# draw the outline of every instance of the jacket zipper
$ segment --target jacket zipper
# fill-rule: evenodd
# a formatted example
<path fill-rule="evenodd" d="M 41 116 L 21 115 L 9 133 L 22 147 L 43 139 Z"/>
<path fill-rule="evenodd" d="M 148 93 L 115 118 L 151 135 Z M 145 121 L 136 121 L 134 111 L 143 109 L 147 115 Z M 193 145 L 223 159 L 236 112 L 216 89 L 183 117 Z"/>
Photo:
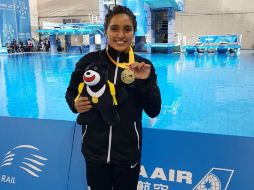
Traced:
<path fill-rule="evenodd" d="M 139 134 L 137 129 L 136 122 L 134 122 L 134 127 L 136 132 L 138 143 L 138 151 L 140 149 L 140 145 L 139 140 L 140 142 L 139 138 Z"/>
<path fill-rule="evenodd" d="M 107 163 L 110 163 L 110 157 L 111 149 L 112 135 L 112 126 L 110 126 L 109 139 L 108 152 L 107 159 Z"/>
<path fill-rule="evenodd" d="M 85 125 L 85 130 L 82 136 L 82 143 L 83 145 L 83 140 L 85 135 L 87 131 L 87 127 L 89 126 Z"/>
<path fill-rule="evenodd" d="M 107 163 L 110 163 L 111 147 L 112 145 L 112 126 L 110 126 L 109 137 L 108 153 L 107 158 Z M 117 65 L 115 69 L 114 80 L 114 85 L 116 85 L 117 79 L 118 69 Z M 117 62 L 119 62 L 120 58 L 120 56 L 117 57 Z"/>

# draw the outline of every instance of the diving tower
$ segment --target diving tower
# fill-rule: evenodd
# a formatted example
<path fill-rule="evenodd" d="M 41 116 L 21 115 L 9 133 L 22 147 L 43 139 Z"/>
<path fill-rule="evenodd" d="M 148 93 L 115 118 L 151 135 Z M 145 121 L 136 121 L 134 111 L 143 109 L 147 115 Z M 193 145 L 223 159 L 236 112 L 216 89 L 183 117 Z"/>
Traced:
<path fill-rule="evenodd" d="M 155 0 L 122 0 L 122 5 L 129 7 L 133 11 L 137 18 L 138 28 L 135 39 L 135 51 L 146 51 L 150 53 L 158 52 L 163 53 L 170 53 L 176 50 L 180 51 L 179 42 L 177 42 L 177 38 L 175 30 L 175 12 L 184 10 L 184 0 L 159 0 L 161 1 Z"/>
<path fill-rule="evenodd" d="M 82 52 L 93 51 L 97 49 L 101 49 L 105 46 L 105 42 L 103 42 L 102 38 L 104 35 L 104 31 L 103 33 L 104 28 L 103 23 L 95 22 L 97 23 L 90 22 L 88 23 L 72 23 L 68 24 L 50 23 L 43 23 L 42 25 L 42 29 L 35 31 L 43 35 L 49 36 L 50 40 L 50 47 L 51 53 L 55 53 L 57 52 L 56 41 L 56 36 L 64 36 L 65 40 L 65 48 L 67 52 Z M 81 36 L 82 38 L 82 44 L 79 46 L 72 45 L 72 41 L 71 37 L 73 36 Z"/>

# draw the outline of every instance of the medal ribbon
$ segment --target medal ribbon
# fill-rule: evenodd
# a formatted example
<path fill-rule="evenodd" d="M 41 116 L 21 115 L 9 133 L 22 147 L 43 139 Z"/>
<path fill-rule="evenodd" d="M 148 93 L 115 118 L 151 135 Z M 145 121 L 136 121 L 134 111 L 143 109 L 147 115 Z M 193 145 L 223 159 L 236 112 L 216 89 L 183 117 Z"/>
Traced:
<path fill-rule="evenodd" d="M 126 69 L 127 69 L 129 65 L 133 64 L 135 61 L 134 57 L 134 53 L 132 48 L 130 45 L 129 56 L 129 63 L 123 62 L 124 63 L 120 63 L 116 61 L 110 56 L 108 52 L 108 47 L 106 51 L 108 56 L 112 63 L 121 68 Z"/>

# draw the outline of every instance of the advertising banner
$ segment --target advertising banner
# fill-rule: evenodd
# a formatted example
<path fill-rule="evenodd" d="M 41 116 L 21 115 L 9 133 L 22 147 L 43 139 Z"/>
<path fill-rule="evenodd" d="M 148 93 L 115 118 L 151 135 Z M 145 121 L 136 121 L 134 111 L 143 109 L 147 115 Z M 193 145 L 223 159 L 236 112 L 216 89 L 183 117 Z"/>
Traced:
<path fill-rule="evenodd" d="M 24 41 L 30 38 L 31 38 L 31 26 L 30 15 L 29 0 L 0 0 L 0 37 L 1 43 L 4 47 L 6 43 L 11 43 L 14 39 L 18 42 L 19 41 Z"/>
<path fill-rule="evenodd" d="M 143 128 L 143 150 L 140 177 L 137 190 L 227 190 L 254 189 L 254 186 L 251 179 L 254 169 L 254 165 L 252 159 L 252 155 L 254 155 L 254 139 L 243 137 L 218 135 L 198 133 L 181 132 L 166 130 Z M 84 159 L 80 151 L 82 139 L 81 127 L 77 125 L 75 131 L 74 143 L 73 148 L 69 182 L 69 190 L 73 189 L 78 190 L 87 190 L 85 174 L 85 164 Z"/>
<path fill-rule="evenodd" d="M 16 8 L 15 10 L 16 14 L 17 27 L 18 37 L 19 40 L 23 41 L 28 39 L 31 38 L 31 26 L 30 15 L 29 4 L 29 0 L 15 0 Z"/>
<path fill-rule="evenodd" d="M 205 36 L 199 36 L 199 41 L 203 43 L 219 43 L 223 42 L 232 43 L 237 43 L 238 41 L 238 35 L 209 35 Z"/>
<path fill-rule="evenodd" d="M 254 149 L 254 138 L 218 135 L 207 134 L 199 133 L 181 132 L 165 130 L 149 129 L 144 129 L 144 141 L 142 163 L 140 174 L 140 179 L 138 187 L 138 190 L 229 190 L 250 189 L 254 189 L 251 176 L 253 175 L 254 167 L 253 161 Z"/>
<path fill-rule="evenodd" d="M 47 189 L 62 190 L 67 190 L 68 178 L 70 164 L 75 122 L 46 120 L 0 117 L 0 190 L 43 190 Z"/>
<path fill-rule="evenodd" d="M 186 132 L 144 128 L 143 131 L 143 151 L 140 172 L 140 178 L 138 183 L 137 190 L 225 190 L 254 189 L 252 181 L 252 177 L 254 169 L 253 159 L 254 151 L 254 138 Z M 87 190 L 85 170 L 85 162 L 81 150 L 82 136 L 81 131 L 81 127 L 73 122 L 45 120 L 23 119 L 0 117 L 0 190 L 44 190 L 52 187 L 56 190 Z"/>
<path fill-rule="evenodd" d="M 0 0 L 0 36 L 3 47 L 7 43 L 12 43 L 10 42 L 14 39 L 17 39 L 17 33 L 16 16 L 15 5 L 14 0 Z"/>
<path fill-rule="evenodd" d="M 72 156 L 71 162 L 70 169 L 69 177 L 68 190 L 87 190 L 86 176 L 85 161 L 83 156 L 81 152 L 82 134 L 82 129 L 80 125 L 76 124 L 75 129 L 73 145 Z"/>

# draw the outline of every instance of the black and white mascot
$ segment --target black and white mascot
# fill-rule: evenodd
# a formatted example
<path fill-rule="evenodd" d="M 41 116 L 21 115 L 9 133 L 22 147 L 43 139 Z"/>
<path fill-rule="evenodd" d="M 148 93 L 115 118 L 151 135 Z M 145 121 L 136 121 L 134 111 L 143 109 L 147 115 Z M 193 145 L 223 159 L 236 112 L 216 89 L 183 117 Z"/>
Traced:
<path fill-rule="evenodd" d="M 86 67 L 85 71 L 78 70 L 79 76 L 81 71 L 83 75 L 83 82 L 79 84 L 78 91 L 79 93 L 75 100 L 76 100 L 80 97 L 88 97 L 92 104 L 92 109 L 86 112 L 79 114 L 77 118 L 77 122 L 82 125 L 91 124 L 100 117 L 102 118 L 104 122 L 108 125 L 116 125 L 120 122 L 120 118 L 118 112 L 116 111 L 116 107 L 127 99 L 127 94 L 126 90 L 122 87 L 118 87 L 116 86 L 108 80 L 108 65 L 104 63 L 93 63 Z"/>

